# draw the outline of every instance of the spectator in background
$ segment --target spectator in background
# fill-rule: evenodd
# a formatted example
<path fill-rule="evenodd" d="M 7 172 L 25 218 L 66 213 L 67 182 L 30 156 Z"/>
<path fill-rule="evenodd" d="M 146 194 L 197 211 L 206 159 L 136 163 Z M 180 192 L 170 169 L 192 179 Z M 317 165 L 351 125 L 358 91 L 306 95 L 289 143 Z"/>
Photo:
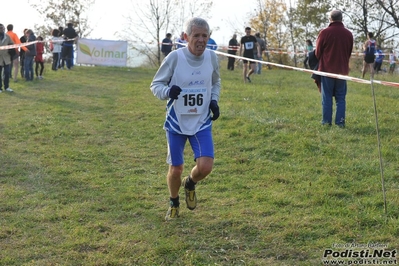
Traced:
<path fill-rule="evenodd" d="M 34 73 L 33 68 L 33 64 L 34 58 L 36 55 L 36 43 L 33 43 L 25 47 L 28 49 L 25 53 L 24 68 L 24 76 L 26 81 L 33 81 Z M 31 29 L 28 29 L 26 32 L 27 42 L 34 42 L 36 39 L 36 37 Z"/>
<path fill-rule="evenodd" d="M 172 51 L 173 43 L 171 39 L 172 35 L 171 33 L 167 33 L 166 36 L 167 37 L 162 40 L 161 49 L 161 51 L 164 55 L 165 57 Z"/>
<path fill-rule="evenodd" d="M 181 33 L 180 37 L 176 40 L 176 44 L 175 49 L 177 49 L 185 47 L 187 45 L 183 45 L 187 43 L 187 42 L 184 38 L 184 32 L 181 32 Z"/>
<path fill-rule="evenodd" d="M 306 48 L 305 53 L 304 66 L 307 70 L 309 68 L 308 64 L 309 58 L 309 53 L 313 51 L 314 49 L 314 47 L 311 40 L 307 39 L 309 40 L 306 40 Z"/>
<path fill-rule="evenodd" d="M 228 50 L 228 54 L 235 55 L 237 55 L 236 54 L 238 50 L 239 44 L 237 40 L 237 36 L 238 35 L 234 34 L 233 35 L 229 42 Z M 229 70 L 234 70 L 235 61 L 235 57 L 230 57 L 229 55 L 228 59 L 228 63 L 227 68 Z"/>
<path fill-rule="evenodd" d="M 377 43 L 376 42 L 373 38 L 373 33 L 369 32 L 367 35 L 369 39 L 365 42 L 363 46 L 364 50 L 364 56 L 362 72 L 362 78 L 364 78 L 364 77 L 368 67 L 370 71 L 370 77 L 373 78 L 374 74 L 374 69 L 375 55 Z"/>
<path fill-rule="evenodd" d="M 3 91 L 2 87 L 4 83 L 4 87 L 5 91 L 11 92 L 13 91 L 9 86 L 10 73 L 9 72 L 11 62 L 11 58 L 8 49 L 0 49 L 0 93 Z M 5 32 L 5 28 L 3 24 L 0 24 L 0 46 L 5 46 L 12 45 L 14 44 L 11 39 Z M 4 71 L 3 75 L 2 76 L 2 71 Z M 4 77 L 4 80 L 1 79 Z"/>
<path fill-rule="evenodd" d="M 61 54 L 62 48 L 62 44 L 63 40 L 60 36 L 60 31 L 57 29 L 53 29 L 52 34 L 51 32 L 52 38 L 50 42 L 50 49 L 52 53 L 53 57 L 52 68 L 52 70 L 57 71 L 60 65 Z"/>
<path fill-rule="evenodd" d="M 16 53 L 15 54 L 14 58 L 11 58 L 12 63 L 10 66 L 10 77 L 13 77 L 14 82 L 17 82 L 17 78 L 19 71 L 19 58 L 20 54 L 19 52 L 19 48 L 15 48 Z M 8 25 L 7 26 L 7 35 L 10 37 L 14 44 L 21 44 L 21 42 L 17 35 L 13 32 L 13 26 L 14 25 L 10 24 Z M 21 50 L 27 50 L 27 48 L 23 46 L 21 46 Z M 12 71 L 13 69 L 14 67 L 14 72 Z"/>
<path fill-rule="evenodd" d="M 64 69 L 65 65 L 64 50 L 64 40 L 61 44 L 61 52 L 59 56 L 60 60 L 59 61 L 58 69 Z M 64 39 L 63 34 L 64 28 L 60 26 L 58 29 L 59 31 L 59 37 L 61 37 L 61 39 L 65 40 L 65 37 Z"/>
<path fill-rule="evenodd" d="M 376 51 L 377 55 L 374 63 L 374 71 L 378 74 L 379 71 L 381 71 L 381 67 L 383 62 L 383 60 L 385 56 L 381 49 L 379 45 L 377 45 L 377 47 Z"/>
<path fill-rule="evenodd" d="M 260 48 L 261 52 L 259 58 L 257 52 L 255 47 L 254 50 L 254 56 L 256 60 L 261 61 L 263 60 L 263 56 L 262 58 L 263 53 L 266 49 L 266 44 L 265 40 L 262 39 L 260 34 L 258 31 L 255 35 L 255 37 L 257 40 L 258 46 L 260 46 Z M 256 66 L 255 74 L 261 74 L 262 67 L 262 63 L 258 62 Z"/>
<path fill-rule="evenodd" d="M 37 37 L 38 42 L 36 44 L 36 48 L 35 65 L 35 69 L 36 77 L 39 79 L 43 79 L 43 76 L 42 76 L 44 68 L 44 62 L 43 58 L 44 50 L 44 45 L 43 38 L 40 36 Z M 40 67 L 40 73 L 39 70 L 39 65 Z"/>
<path fill-rule="evenodd" d="M 394 73 L 396 66 L 396 58 L 395 54 L 393 50 L 391 50 L 391 53 L 389 55 L 389 61 L 390 65 L 389 69 L 389 73 L 392 74 Z"/>
<path fill-rule="evenodd" d="M 320 31 L 319 35 L 316 42 L 316 48 L 315 53 L 316 57 L 319 61 L 318 70 L 319 71 L 343 75 L 348 75 L 349 71 L 349 59 L 350 59 L 353 47 L 353 35 L 349 30 L 345 28 L 342 22 L 342 12 L 339 10 L 331 11 L 329 19 L 330 23 L 328 27 Z M 335 124 L 341 128 L 345 128 L 346 99 L 347 89 L 347 81 L 342 79 L 322 76 L 321 81 L 322 116 L 322 125 L 332 125 L 333 98 L 335 98 L 336 106 Z"/>
<path fill-rule="evenodd" d="M 257 42 L 257 40 L 255 36 L 251 35 L 251 30 L 250 26 L 245 28 L 246 35 L 241 38 L 240 45 L 240 56 L 250 59 L 254 59 L 255 57 L 254 53 L 255 51 L 257 57 L 260 57 L 261 53 L 260 47 Z M 250 75 L 255 72 L 256 65 L 254 61 L 250 61 L 245 59 L 243 59 L 243 71 L 244 83 L 249 82 L 251 82 Z M 249 68 L 249 72 L 248 69 L 248 64 L 250 65 Z"/>
<path fill-rule="evenodd" d="M 68 70 L 69 70 L 73 67 L 74 61 L 73 63 L 74 57 L 74 51 L 73 46 L 76 39 L 75 38 L 79 36 L 73 27 L 73 23 L 72 22 L 68 22 L 67 24 L 67 28 L 63 30 L 63 34 L 66 39 L 63 44 L 63 56 L 65 59 L 66 65 Z"/>
<path fill-rule="evenodd" d="M 21 48 L 19 51 L 20 59 L 20 69 L 21 77 L 24 78 L 25 70 L 24 72 L 25 64 L 24 65 L 25 58 L 25 54 L 28 49 L 24 45 L 25 49 Z M 23 43 L 24 43 L 28 42 L 27 41 L 26 33 L 28 29 L 24 29 L 23 34 L 20 38 L 21 45 Z"/>
<path fill-rule="evenodd" d="M 215 41 L 215 40 L 210 37 L 212 33 L 213 32 L 210 32 L 209 41 L 208 39 L 207 46 L 205 46 L 209 49 L 213 50 L 217 50 L 218 47 Z"/>

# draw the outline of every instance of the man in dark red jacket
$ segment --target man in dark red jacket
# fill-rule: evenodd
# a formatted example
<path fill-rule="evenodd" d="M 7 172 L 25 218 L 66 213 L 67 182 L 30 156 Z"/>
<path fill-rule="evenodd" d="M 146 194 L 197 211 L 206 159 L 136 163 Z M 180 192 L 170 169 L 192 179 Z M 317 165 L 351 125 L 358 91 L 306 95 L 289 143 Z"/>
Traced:
<path fill-rule="evenodd" d="M 330 13 L 330 22 L 329 26 L 320 32 L 316 42 L 316 49 L 315 54 L 319 62 L 318 70 L 324 72 L 345 75 L 349 74 L 349 61 L 353 47 L 353 36 L 351 32 L 345 28 L 342 22 L 342 12 L 339 10 L 335 10 Z M 335 124 L 341 127 L 345 127 L 346 98 L 347 90 L 347 82 L 345 80 L 322 76 L 321 81 L 322 113 L 322 124 L 331 125 L 332 123 L 333 97 L 335 97 L 336 105 L 336 109 Z"/>

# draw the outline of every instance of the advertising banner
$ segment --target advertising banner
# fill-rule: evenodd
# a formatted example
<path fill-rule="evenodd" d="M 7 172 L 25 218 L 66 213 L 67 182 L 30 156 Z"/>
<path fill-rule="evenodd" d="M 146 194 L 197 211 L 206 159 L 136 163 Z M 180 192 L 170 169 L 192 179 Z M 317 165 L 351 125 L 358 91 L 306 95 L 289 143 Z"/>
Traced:
<path fill-rule="evenodd" d="M 116 41 L 104 40 L 82 39 L 78 39 L 77 48 L 77 57 L 76 62 L 79 64 L 86 64 L 108 66 L 126 66 L 127 62 L 127 49 L 128 45 L 127 41 Z"/>

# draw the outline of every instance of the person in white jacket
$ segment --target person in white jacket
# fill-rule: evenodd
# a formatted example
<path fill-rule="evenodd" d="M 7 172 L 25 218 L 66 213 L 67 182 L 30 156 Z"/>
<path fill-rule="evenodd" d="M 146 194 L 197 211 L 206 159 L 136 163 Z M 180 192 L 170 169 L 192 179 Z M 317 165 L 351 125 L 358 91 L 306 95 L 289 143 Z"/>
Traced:
<path fill-rule="evenodd" d="M 221 85 L 218 60 L 214 51 L 205 48 L 210 35 L 210 29 L 208 23 L 203 18 L 192 18 L 187 22 L 184 37 L 187 42 L 187 46 L 173 51 L 164 59 L 153 79 L 150 88 L 154 95 L 161 100 L 167 100 L 166 119 L 164 125 L 166 133 L 168 150 L 167 159 L 169 166 L 167 177 L 167 183 L 170 195 L 170 204 L 165 219 L 169 220 L 179 217 L 179 189 L 182 184 L 185 190 L 185 198 L 188 209 L 195 210 L 197 203 L 195 185 L 211 173 L 214 161 L 214 150 L 212 134 L 212 122 L 218 118 L 220 113 L 218 104 Z M 195 166 L 191 169 L 190 174 L 181 180 L 184 162 L 183 154 L 187 139 L 190 143 L 194 154 Z"/>
<path fill-rule="evenodd" d="M 395 70 L 396 66 L 396 60 L 395 51 L 394 53 L 393 49 L 389 55 L 389 63 L 390 65 L 389 70 L 389 74 L 393 74 Z"/>
<path fill-rule="evenodd" d="M 52 33 L 52 38 L 50 42 L 50 50 L 51 50 L 53 55 L 52 70 L 56 71 L 57 70 L 58 70 L 60 66 L 60 62 L 62 49 L 63 38 L 61 37 L 60 36 L 60 31 L 57 29 L 53 29 L 51 35 Z"/>

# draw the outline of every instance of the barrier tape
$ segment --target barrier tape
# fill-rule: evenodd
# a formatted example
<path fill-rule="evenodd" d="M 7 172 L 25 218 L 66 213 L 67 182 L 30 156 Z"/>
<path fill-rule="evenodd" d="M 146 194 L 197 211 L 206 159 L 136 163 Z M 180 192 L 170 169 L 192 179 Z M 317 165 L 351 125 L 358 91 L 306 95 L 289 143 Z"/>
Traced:
<path fill-rule="evenodd" d="M 28 46 L 32 44 L 39 43 L 51 42 L 55 43 L 59 42 L 61 43 L 65 41 L 73 41 L 77 39 L 78 38 L 73 38 L 75 39 L 71 39 L 53 40 L 44 40 L 40 41 L 36 40 L 31 42 L 27 42 L 19 44 L 15 44 L 3 46 L 0 46 L 0 50 L 7 50 L 13 48 L 19 48 L 24 46 Z"/>
<path fill-rule="evenodd" d="M 327 77 L 334 78 L 351 81 L 359 83 L 367 84 L 371 84 L 375 83 L 387 86 L 398 87 L 399 87 L 399 83 L 384 81 L 369 79 L 371 80 L 367 80 L 359 78 L 352 77 L 344 75 L 336 74 L 325 72 L 301 68 L 278 64 L 265 61 L 262 61 L 254 59 L 247 58 L 226 53 L 218 51 L 213 51 L 217 54 L 218 54 L 229 57 L 233 57 L 240 60 L 245 60 L 250 61 L 255 63 L 259 63 L 272 66 L 289 69 L 293 70 L 300 71 Z"/>
<path fill-rule="evenodd" d="M 369 79 L 371 80 L 360 79 L 362 78 L 356 78 L 344 75 L 334 74 L 326 72 L 312 70 L 301 68 L 284 65 L 263 61 L 247 58 L 242 57 L 214 50 L 215 53 L 218 54 L 229 57 L 233 57 L 240 60 L 245 60 L 250 61 L 255 63 L 259 63 L 272 66 L 289 69 L 293 70 L 300 71 L 327 77 L 340 79 L 357 82 L 357 83 L 370 84 L 375 83 L 387 86 L 399 87 L 399 83 L 384 81 Z M 15 48 L 18 48 L 22 46 L 27 46 L 35 43 L 42 42 L 49 42 L 44 40 L 43 41 L 39 41 L 35 41 L 26 43 L 9 45 L 5 46 L 0 46 L 0 50 Z M 78 38 L 73 38 L 75 39 L 59 40 L 51 41 L 53 42 L 60 42 L 76 40 Z"/>
<path fill-rule="evenodd" d="M 75 39 L 57 40 L 51 40 L 35 41 L 27 43 L 17 44 L 4 46 L 0 46 L 0 50 L 15 48 L 18 48 L 22 46 L 27 46 L 35 43 L 42 42 L 60 42 L 76 40 L 78 38 L 73 38 Z M 299 52 L 279 51 L 275 51 L 281 49 L 279 48 L 269 48 L 269 49 L 265 51 L 265 53 L 278 54 L 291 54 L 304 55 L 308 52 Z M 240 46 L 219 46 L 220 49 L 229 50 L 239 51 Z M 171 44 L 169 43 L 162 43 L 160 44 L 175 46 L 179 44 L 184 46 L 187 44 L 183 43 L 175 42 Z M 353 55 L 351 56 L 364 56 L 364 52 L 355 52 L 351 54 Z M 212 44 L 208 44 L 208 46 L 218 46 L 213 44 Z M 383 56 L 388 55 L 390 54 L 382 53 Z M 377 53 L 375 53 L 375 55 L 380 55 Z"/>
<path fill-rule="evenodd" d="M 49 42 L 55 42 L 53 43 L 60 42 L 76 40 L 78 38 L 73 38 L 75 39 L 57 40 L 51 40 L 35 41 L 27 43 L 9 45 L 5 46 L 0 46 L 0 50 L 15 48 L 18 48 L 22 46 L 27 46 L 35 43 L 42 42 L 40 43 Z M 278 54 L 291 54 L 304 55 L 308 52 L 296 52 L 280 51 L 272 50 L 268 49 L 270 50 L 265 51 L 265 53 Z M 221 47 L 225 50 L 230 50 L 239 51 L 240 46 L 231 46 L 227 47 L 223 46 L 219 46 L 220 47 Z M 177 44 L 185 46 L 185 44 L 176 42 L 171 44 L 169 43 L 161 43 L 161 44 L 173 46 L 177 45 Z M 351 54 L 353 55 L 351 56 L 364 56 L 364 52 L 355 52 Z M 208 44 L 208 46 L 218 46 L 216 45 L 212 44 Z M 388 54 L 382 53 L 382 55 L 390 55 Z M 376 56 L 379 53 L 375 53 Z"/>
<path fill-rule="evenodd" d="M 296 52 L 294 51 L 291 52 L 286 50 L 282 48 L 271 48 L 269 47 L 265 52 L 264 50 L 265 53 L 284 54 L 291 54 L 304 55 L 308 53 L 307 51 Z M 219 46 L 220 50 L 233 50 L 238 51 L 240 48 L 240 46 L 227 46 L 221 45 L 223 46 Z M 353 51 L 352 56 L 364 56 L 364 52 L 363 51 L 359 51 L 358 52 L 354 52 Z M 377 53 L 376 51 L 375 55 L 377 56 L 380 55 L 389 56 L 389 53 Z"/>

